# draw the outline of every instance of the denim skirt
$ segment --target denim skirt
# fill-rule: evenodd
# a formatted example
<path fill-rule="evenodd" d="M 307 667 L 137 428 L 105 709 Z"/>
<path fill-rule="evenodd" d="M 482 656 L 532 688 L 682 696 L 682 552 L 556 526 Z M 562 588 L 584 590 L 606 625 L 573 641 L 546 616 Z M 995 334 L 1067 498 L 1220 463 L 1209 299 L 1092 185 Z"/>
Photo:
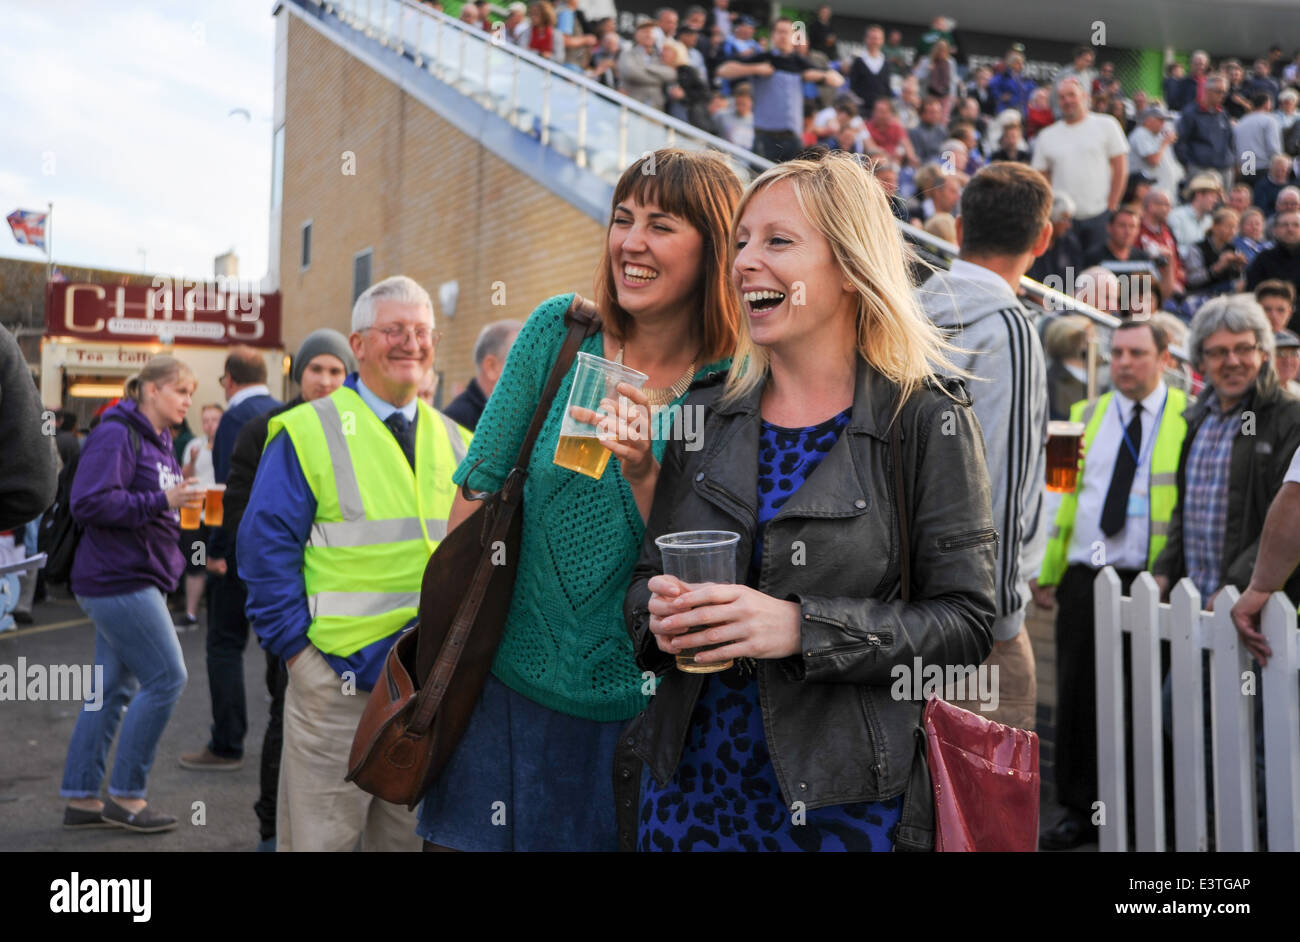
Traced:
<path fill-rule="evenodd" d="M 426 841 L 462 851 L 618 851 L 612 778 L 615 746 L 627 721 L 597 722 L 560 713 L 540 705 L 489 676 L 462 741 L 420 807 L 417 834 Z"/>

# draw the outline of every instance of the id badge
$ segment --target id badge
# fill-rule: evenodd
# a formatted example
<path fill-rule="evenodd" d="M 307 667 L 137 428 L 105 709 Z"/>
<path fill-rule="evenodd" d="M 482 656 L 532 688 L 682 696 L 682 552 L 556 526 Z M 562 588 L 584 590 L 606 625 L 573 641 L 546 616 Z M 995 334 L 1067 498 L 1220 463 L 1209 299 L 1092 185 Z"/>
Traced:
<path fill-rule="evenodd" d="M 1147 496 L 1142 494 L 1130 494 L 1127 507 L 1127 517 L 1144 518 L 1148 517 L 1148 509 L 1149 505 Z"/>

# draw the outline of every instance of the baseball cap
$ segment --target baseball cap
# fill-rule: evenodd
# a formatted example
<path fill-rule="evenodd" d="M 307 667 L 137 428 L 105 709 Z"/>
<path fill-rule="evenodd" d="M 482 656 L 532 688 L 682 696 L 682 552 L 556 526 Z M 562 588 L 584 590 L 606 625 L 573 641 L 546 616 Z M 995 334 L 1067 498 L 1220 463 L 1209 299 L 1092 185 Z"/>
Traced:
<path fill-rule="evenodd" d="M 1300 348 L 1300 337 L 1286 328 L 1275 332 L 1275 349 L 1294 348 Z"/>
<path fill-rule="evenodd" d="M 1153 117 L 1157 117 L 1163 120 L 1170 118 L 1170 114 L 1158 106 L 1149 106 L 1140 113 L 1138 120 L 1143 121 Z"/>
<path fill-rule="evenodd" d="M 525 3 L 517 1 L 510 3 L 507 9 L 509 13 L 527 13 L 527 7 Z"/>

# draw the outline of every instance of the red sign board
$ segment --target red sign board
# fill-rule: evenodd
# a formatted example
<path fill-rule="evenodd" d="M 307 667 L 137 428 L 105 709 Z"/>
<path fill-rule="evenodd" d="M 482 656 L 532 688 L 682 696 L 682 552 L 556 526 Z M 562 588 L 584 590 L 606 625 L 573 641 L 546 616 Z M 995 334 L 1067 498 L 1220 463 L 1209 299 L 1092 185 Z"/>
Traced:
<path fill-rule="evenodd" d="M 156 278 L 153 285 L 117 285 L 86 283 L 49 283 L 46 287 L 46 335 L 110 341 L 227 346 L 242 344 L 266 348 L 281 347 L 281 298 L 279 293 L 265 294 L 250 291 L 247 285 L 197 282 Z"/>

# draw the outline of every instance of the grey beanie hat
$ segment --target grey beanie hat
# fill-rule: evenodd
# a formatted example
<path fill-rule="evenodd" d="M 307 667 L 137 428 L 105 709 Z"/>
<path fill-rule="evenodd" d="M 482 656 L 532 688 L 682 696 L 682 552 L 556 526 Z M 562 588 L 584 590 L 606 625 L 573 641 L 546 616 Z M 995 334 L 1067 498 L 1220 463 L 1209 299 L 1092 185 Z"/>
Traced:
<path fill-rule="evenodd" d="M 296 383 L 300 383 L 306 366 L 314 357 L 323 354 L 333 355 L 341 361 L 349 374 L 357 370 L 357 363 L 346 338 L 340 332 L 327 328 L 321 328 L 308 335 L 301 344 L 293 362 L 292 377 Z"/>

